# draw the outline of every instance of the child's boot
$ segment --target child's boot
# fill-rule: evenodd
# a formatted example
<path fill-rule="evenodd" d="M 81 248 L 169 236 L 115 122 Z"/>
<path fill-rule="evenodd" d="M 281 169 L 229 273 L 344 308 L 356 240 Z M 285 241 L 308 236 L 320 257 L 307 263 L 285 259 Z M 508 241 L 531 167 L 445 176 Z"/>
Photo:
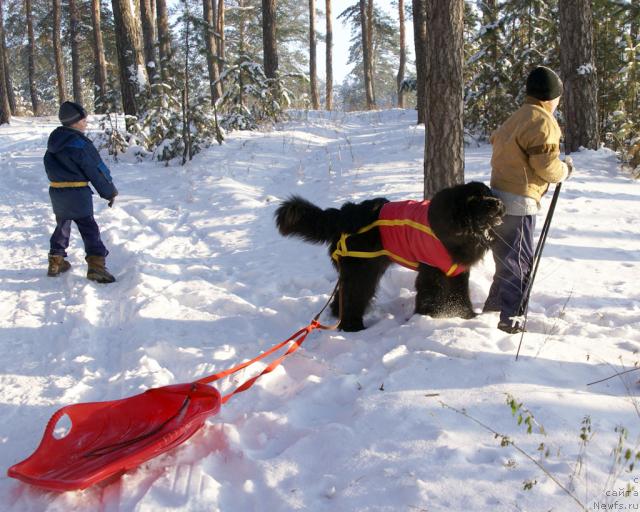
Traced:
<path fill-rule="evenodd" d="M 55 277 L 62 273 L 67 272 L 71 267 L 70 263 L 64 259 L 64 256 L 58 255 L 51 255 L 51 253 L 48 257 L 48 268 L 47 275 L 51 277 Z"/>
<path fill-rule="evenodd" d="M 86 256 L 86 260 L 88 264 L 87 279 L 101 283 L 112 283 L 116 281 L 115 277 L 111 274 L 109 272 L 105 265 L 105 256 Z"/>

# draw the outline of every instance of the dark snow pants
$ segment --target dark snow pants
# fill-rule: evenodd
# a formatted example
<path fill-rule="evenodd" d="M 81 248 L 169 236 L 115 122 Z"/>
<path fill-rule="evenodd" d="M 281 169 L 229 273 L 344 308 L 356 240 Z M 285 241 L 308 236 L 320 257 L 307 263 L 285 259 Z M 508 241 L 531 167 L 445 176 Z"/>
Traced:
<path fill-rule="evenodd" d="M 83 240 L 86 254 L 88 256 L 108 256 L 108 251 L 101 240 L 99 228 L 93 216 L 89 216 L 83 218 L 73 219 L 77 226 Z M 50 255 L 56 255 L 67 256 L 66 250 L 69 245 L 72 219 L 63 219 L 56 217 L 57 225 L 50 240 Z"/>
<path fill-rule="evenodd" d="M 503 224 L 494 228 L 497 235 L 496 239 L 492 245 L 492 251 L 496 269 L 490 291 L 484 307 L 485 311 L 500 311 L 500 322 L 512 323 L 510 318 L 518 314 L 518 308 L 525 290 L 527 279 L 531 269 L 534 251 L 534 242 L 533 237 L 535 225 L 535 215 L 521 216 L 506 215 L 503 219 Z"/>

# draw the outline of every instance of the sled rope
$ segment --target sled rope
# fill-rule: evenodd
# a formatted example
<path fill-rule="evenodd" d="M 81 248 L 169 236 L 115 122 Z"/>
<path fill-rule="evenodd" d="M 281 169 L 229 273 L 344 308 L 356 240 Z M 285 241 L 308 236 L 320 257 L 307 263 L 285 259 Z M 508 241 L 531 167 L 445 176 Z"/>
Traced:
<path fill-rule="evenodd" d="M 386 249 L 375 251 L 353 251 L 348 249 L 347 244 L 347 240 L 352 234 L 347 233 L 342 233 L 335 249 L 331 255 L 332 259 L 337 262 L 341 257 L 366 258 L 376 258 L 382 256 L 387 256 L 405 265 L 415 269 L 419 268 L 419 262 L 414 261 L 410 261 Z M 410 219 L 380 219 L 360 229 L 353 234 L 358 235 L 380 226 L 394 227 L 399 226 L 407 226 L 416 229 L 429 235 L 438 240 L 438 238 L 429 226 L 422 224 Z M 449 277 L 455 273 L 459 266 L 454 262 L 445 274 Z"/>
<path fill-rule="evenodd" d="M 231 397 L 252 387 L 259 378 L 271 372 L 276 368 L 290 355 L 297 351 L 310 333 L 316 329 L 323 330 L 334 330 L 339 326 L 339 321 L 334 325 L 327 326 L 319 322 L 319 318 L 328 306 L 340 288 L 340 281 L 338 281 L 335 286 L 328 300 L 320 311 L 316 315 L 309 324 L 292 335 L 287 339 L 275 345 L 255 358 L 228 369 L 200 379 L 194 382 L 202 384 L 208 384 L 236 373 L 244 369 L 276 352 L 289 344 L 291 344 L 284 354 L 274 360 L 257 375 L 249 379 L 229 393 L 223 396 L 221 400 L 222 404 L 226 403 Z M 340 313 L 339 317 L 342 318 L 342 300 L 339 301 Z"/>

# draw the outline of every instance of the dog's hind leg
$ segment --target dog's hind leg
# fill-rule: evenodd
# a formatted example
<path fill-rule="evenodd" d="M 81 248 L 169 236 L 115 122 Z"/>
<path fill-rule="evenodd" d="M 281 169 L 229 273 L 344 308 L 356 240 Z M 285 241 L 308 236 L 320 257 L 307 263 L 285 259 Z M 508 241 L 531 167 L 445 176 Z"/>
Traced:
<path fill-rule="evenodd" d="M 466 319 L 475 317 L 470 300 L 468 287 L 469 273 L 465 272 L 455 277 L 448 277 L 439 269 L 420 263 L 415 285 L 417 292 L 415 306 L 415 313 L 435 317 L 461 317 Z"/>
<path fill-rule="evenodd" d="M 375 293 L 379 281 L 389 264 L 388 259 L 383 257 L 366 260 L 346 257 L 340 261 L 340 284 L 339 293 L 331 306 L 332 312 L 340 318 L 339 329 L 346 331 L 358 331 L 364 329 L 363 316 Z M 342 301 L 342 308 L 339 307 Z"/>

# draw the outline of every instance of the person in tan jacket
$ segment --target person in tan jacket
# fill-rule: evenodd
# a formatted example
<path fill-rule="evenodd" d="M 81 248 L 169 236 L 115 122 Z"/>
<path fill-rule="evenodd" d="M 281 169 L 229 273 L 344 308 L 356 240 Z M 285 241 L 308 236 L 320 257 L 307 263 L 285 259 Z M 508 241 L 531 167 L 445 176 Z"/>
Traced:
<path fill-rule="evenodd" d="M 559 103 L 563 90 L 563 84 L 557 74 L 547 67 L 538 66 L 529 73 L 526 85 L 526 99 L 523 105 L 515 112 L 492 134 L 491 185 L 494 194 L 504 202 L 506 210 L 503 224 L 496 228 L 496 239 L 492 246 L 496 270 L 483 311 L 500 311 L 498 328 L 511 334 L 523 331 L 517 315 L 533 260 L 535 216 L 540 209 L 540 200 L 551 184 L 566 180 L 573 166 L 569 157 L 564 162 L 559 159 L 561 130 L 553 115 Z"/>

